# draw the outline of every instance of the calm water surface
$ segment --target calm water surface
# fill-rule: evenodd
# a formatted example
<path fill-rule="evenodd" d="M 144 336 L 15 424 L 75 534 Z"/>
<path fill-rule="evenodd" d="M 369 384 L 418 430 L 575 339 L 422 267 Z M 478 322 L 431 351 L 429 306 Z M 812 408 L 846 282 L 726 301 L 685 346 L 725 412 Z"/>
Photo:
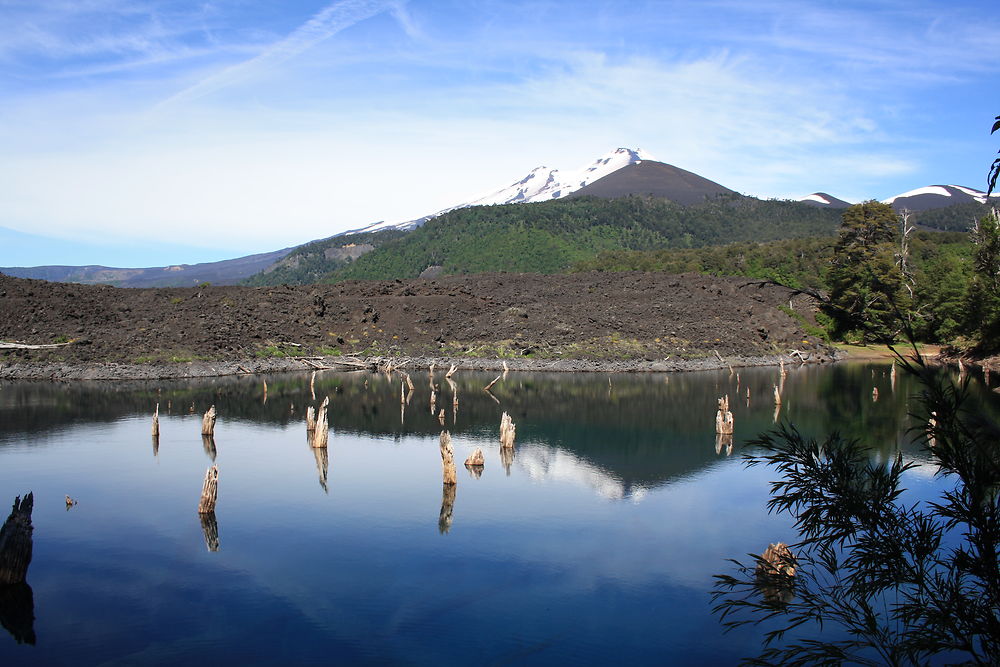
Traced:
<path fill-rule="evenodd" d="M 445 408 L 460 475 L 453 495 L 443 488 L 438 439 L 442 427 L 431 410 L 427 372 L 412 373 L 416 387 L 408 403 L 401 402 L 399 376 L 328 373 L 316 377 L 315 398 L 331 397 L 331 434 L 326 458 L 307 444 L 303 415 L 311 400 L 308 375 L 270 376 L 265 402 L 260 377 L 190 382 L 71 384 L 0 383 L 0 497 L 5 517 L 14 496 L 34 491 L 34 556 L 29 570 L 30 600 L 0 597 L 0 664 L 274 664 L 278 663 L 477 664 L 626 663 L 727 664 L 758 650 L 759 630 L 722 634 L 709 606 L 712 575 L 729 569 L 723 559 L 763 550 L 769 542 L 793 540 L 789 519 L 766 514 L 769 470 L 742 467 L 739 442 L 773 426 L 775 369 L 742 369 L 738 377 L 726 372 L 642 375 L 512 373 L 488 394 L 481 389 L 494 375 L 457 373 L 458 409 L 440 372 L 437 409 Z M 907 434 L 916 386 L 902 373 L 891 387 L 887 364 L 790 368 L 780 417 L 817 436 L 834 429 L 875 443 L 872 456 L 882 460 L 900 449 L 910 461 L 924 456 Z M 736 422 L 735 453 L 714 437 L 715 398 L 728 393 Z M 195 512 L 205 470 L 214 461 L 219 469 L 219 500 L 213 523 Z M 505 409 L 517 424 L 517 447 L 513 462 L 501 460 L 497 427 Z M 926 464 L 906 476 L 912 495 L 922 498 L 940 486 Z M 220 412 L 213 446 L 200 438 L 201 414 L 213 403 Z M 478 446 L 485 451 L 486 467 L 478 479 L 460 464 Z M 158 444 L 150 436 L 150 417 L 157 402 L 162 416 Z M 66 493 L 80 502 L 67 510 Z"/>

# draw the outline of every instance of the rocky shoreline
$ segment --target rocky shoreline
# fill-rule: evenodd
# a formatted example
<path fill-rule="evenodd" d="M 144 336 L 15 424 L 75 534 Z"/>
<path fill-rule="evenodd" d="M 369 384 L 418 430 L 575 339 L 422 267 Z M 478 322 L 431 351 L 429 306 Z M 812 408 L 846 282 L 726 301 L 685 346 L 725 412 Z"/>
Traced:
<path fill-rule="evenodd" d="M 664 372 L 684 372 L 749 367 L 776 366 L 783 362 L 788 364 L 811 363 L 831 363 L 845 358 L 844 353 L 834 350 L 813 350 L 804 362 L 790 355 L 744 356 L 723 357 L 715 356 L 693 359 L 625 360 L 543 359 L 514 358 L 510 359 L 447 357 L 290 357 L 232 361 L 203 361 L 139 364 L 115 363 L 22 362 L 0 364 L 0 380 L 100 381 L 177 379 L 300 372 L 319 370 L 347 371 L 384 369 L 425 370 L 433 364 L 437 369 L 447 369 L 454 364 L 458 370 L 502 372 L 506 368 L 512 371 L 629 373 Z"/>

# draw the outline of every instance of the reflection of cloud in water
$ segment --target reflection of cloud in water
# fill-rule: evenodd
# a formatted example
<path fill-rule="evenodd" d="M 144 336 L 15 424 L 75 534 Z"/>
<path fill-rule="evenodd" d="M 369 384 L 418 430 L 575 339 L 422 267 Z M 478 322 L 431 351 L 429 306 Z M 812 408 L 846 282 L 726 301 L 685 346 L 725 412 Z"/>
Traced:
<path fill-rule="evenodd" d="M 644 487 L 627 485 L 620 479 L 566 450 L 560 448 L 532 443 L 517 447 L 515 461 L 518 467 L 525 471 L 532 480 L 549 482 L 553 481 L 568 482 L 591 488 L 601 497 L 613 500 L 631 499 L 635 502 L 641 501 L 648 491 Z"/>
<path fill-rule="evenodd" d="M 934 478 L 940 468 L 937 464 L 931 461 L 929 457 L 908 457 L 904 456 L 904 463 L 915 463 L 916 465 L 907 471 L 909 475 L 929 480 Z"/>

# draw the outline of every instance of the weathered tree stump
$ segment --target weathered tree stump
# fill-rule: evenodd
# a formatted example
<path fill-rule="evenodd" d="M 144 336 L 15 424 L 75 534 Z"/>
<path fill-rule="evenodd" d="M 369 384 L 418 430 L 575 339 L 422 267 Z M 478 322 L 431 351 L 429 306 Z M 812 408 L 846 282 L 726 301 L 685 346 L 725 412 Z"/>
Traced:
<path fill-rule="evenodd" d="M 485 460 L 484 455 L 481 448 L 477 448 L 465 461 L 465 465 L 470 467 L 473 466 L 477 466 L 481 467 L 485 465 Z"/>
<path fill-rule="evenodd" d="M 209 552 L 218 552 L 220 549 L 220 544 L 217 519 L 214 511 L 199 513 L 200 521 L 203 531 L 206 547 Z"/>
<path fill-rule="evenodd" d="M 160 429 L 158 411 L 158 402 L 155 407 L 154 412 L 152 419 L 151 432 L 152 436 L 158 437 L 160 433 Z"/>
<path fill-rule="evenodd" d="M 450 379 L 453 375 L 457 369 L 457 367 L 455 364 L 451 364 L 449 369 L 444 376 L 448 379 Z"/>
<path fill-rule="evenodd" d="M 776 544 L 770 544 L 763 554 L 758 558 L 755 573 L 757 585 L 765 599 L 773 604 L 787 603 L 791 600 L 796 570 L 796 559 L 788 547 L 780 542 Z"/>
<path fill-rule="evenodd" d="M 499 375 L 494 379 L 487 385 L 483 389 L 488 392 L 498 381 L 502 379 L 503 375 Z"/>
<path fill-rule="evenodd" d="M 218 468 L 214 465 L 207 469 L 199 502 L 198 509 L 198 514 L 214 513 L 217 499 L 218 473 Z"/>
<path fill-rule="evenodd" d="M 438 417 L 439 424 L 443 426 L 445 423 L 445 411 L 443 408 L 439 410 Z"/>
<path fill-rule="evenodd" d="M 500 428 L 500 441 L 502 449 L 513 449 L 515 444 L 516 426 L 512 421 L 508 413 L 504 412 L 502 414 Z"/>
<path fill-rule="evenodd" d="M 306 414 L 306 429 L 308 433 L 314 432 L 316 427 L 316 409 L 311 405 L 307 407 Z"/>
<path fill-rule="evenodd" d="M 734 431 L 734 419 L 729 407 L 729 400 L 728 395 L 718 399 L 718 408 L 716 418 L 716 434 L 732 435 Z"/>
<path fill-rule="evenodd" d="M 441 534 L 446 534 L 449 532 L 453 522 L 453 513 L 457 487 L 456 484 L 451 484 L 445 483 L 443 485 L 441 509 L 439 515 L 438 529 Z"/>
<path fill-rule="evenodd" d="M 213 404 L 208 411 L 203 415 L 201 435 L 214 435 L 214 428 L 216 423 L 217 415 L 216 409 Z"/>
<path fill-rule="evenodd" d="M 31 521 L 33 506 L 33 493 L 29 492 L 23 499 L 19 496 L 15 498 L 11 512 L 0 530 L 0 585 L 18 584 L 25 581 L 32 556 L 32 539 L 33 527 Z"/>
<path fill-rule="evenodd" d="M 450 435 L 448 431 L 442 431 L 440 437 L 440 443 L 439 448 L 442 459 L 443 473 L 443 483 L 446 485 L 455 485 L 457 482 L 457 476 L 456 469 L 454 464 L 453 449 Z"/>
<path fill-rule="evenodd" d="M 312 445 L 315 448 L 327 448 L 329 431 L 328 414 L 329 397 L 326 397 L 320 407 L 316 418 L 315 427 L 313 434 Z"/>

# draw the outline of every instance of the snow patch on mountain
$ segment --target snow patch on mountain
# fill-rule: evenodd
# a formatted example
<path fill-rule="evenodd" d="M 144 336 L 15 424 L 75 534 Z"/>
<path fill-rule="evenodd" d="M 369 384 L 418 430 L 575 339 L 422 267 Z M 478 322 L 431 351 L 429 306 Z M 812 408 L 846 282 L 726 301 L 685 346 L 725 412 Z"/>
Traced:
<path fill-rule="evenodd" d="M 928 194 L 949 197 L 953 195 L 943 186 L 937 185 L 918 188 L 886 199 L 881 203 L 892 204 L 896 199 L 911 197 Z"/>
<path fill-rule="evenodd" d="M 812 201 L 828 205 L 832 203 L 831 201 L 820 194 L 816 193 L 817 194 L 811 194 L 801 198 L 797 201 Z"/>

